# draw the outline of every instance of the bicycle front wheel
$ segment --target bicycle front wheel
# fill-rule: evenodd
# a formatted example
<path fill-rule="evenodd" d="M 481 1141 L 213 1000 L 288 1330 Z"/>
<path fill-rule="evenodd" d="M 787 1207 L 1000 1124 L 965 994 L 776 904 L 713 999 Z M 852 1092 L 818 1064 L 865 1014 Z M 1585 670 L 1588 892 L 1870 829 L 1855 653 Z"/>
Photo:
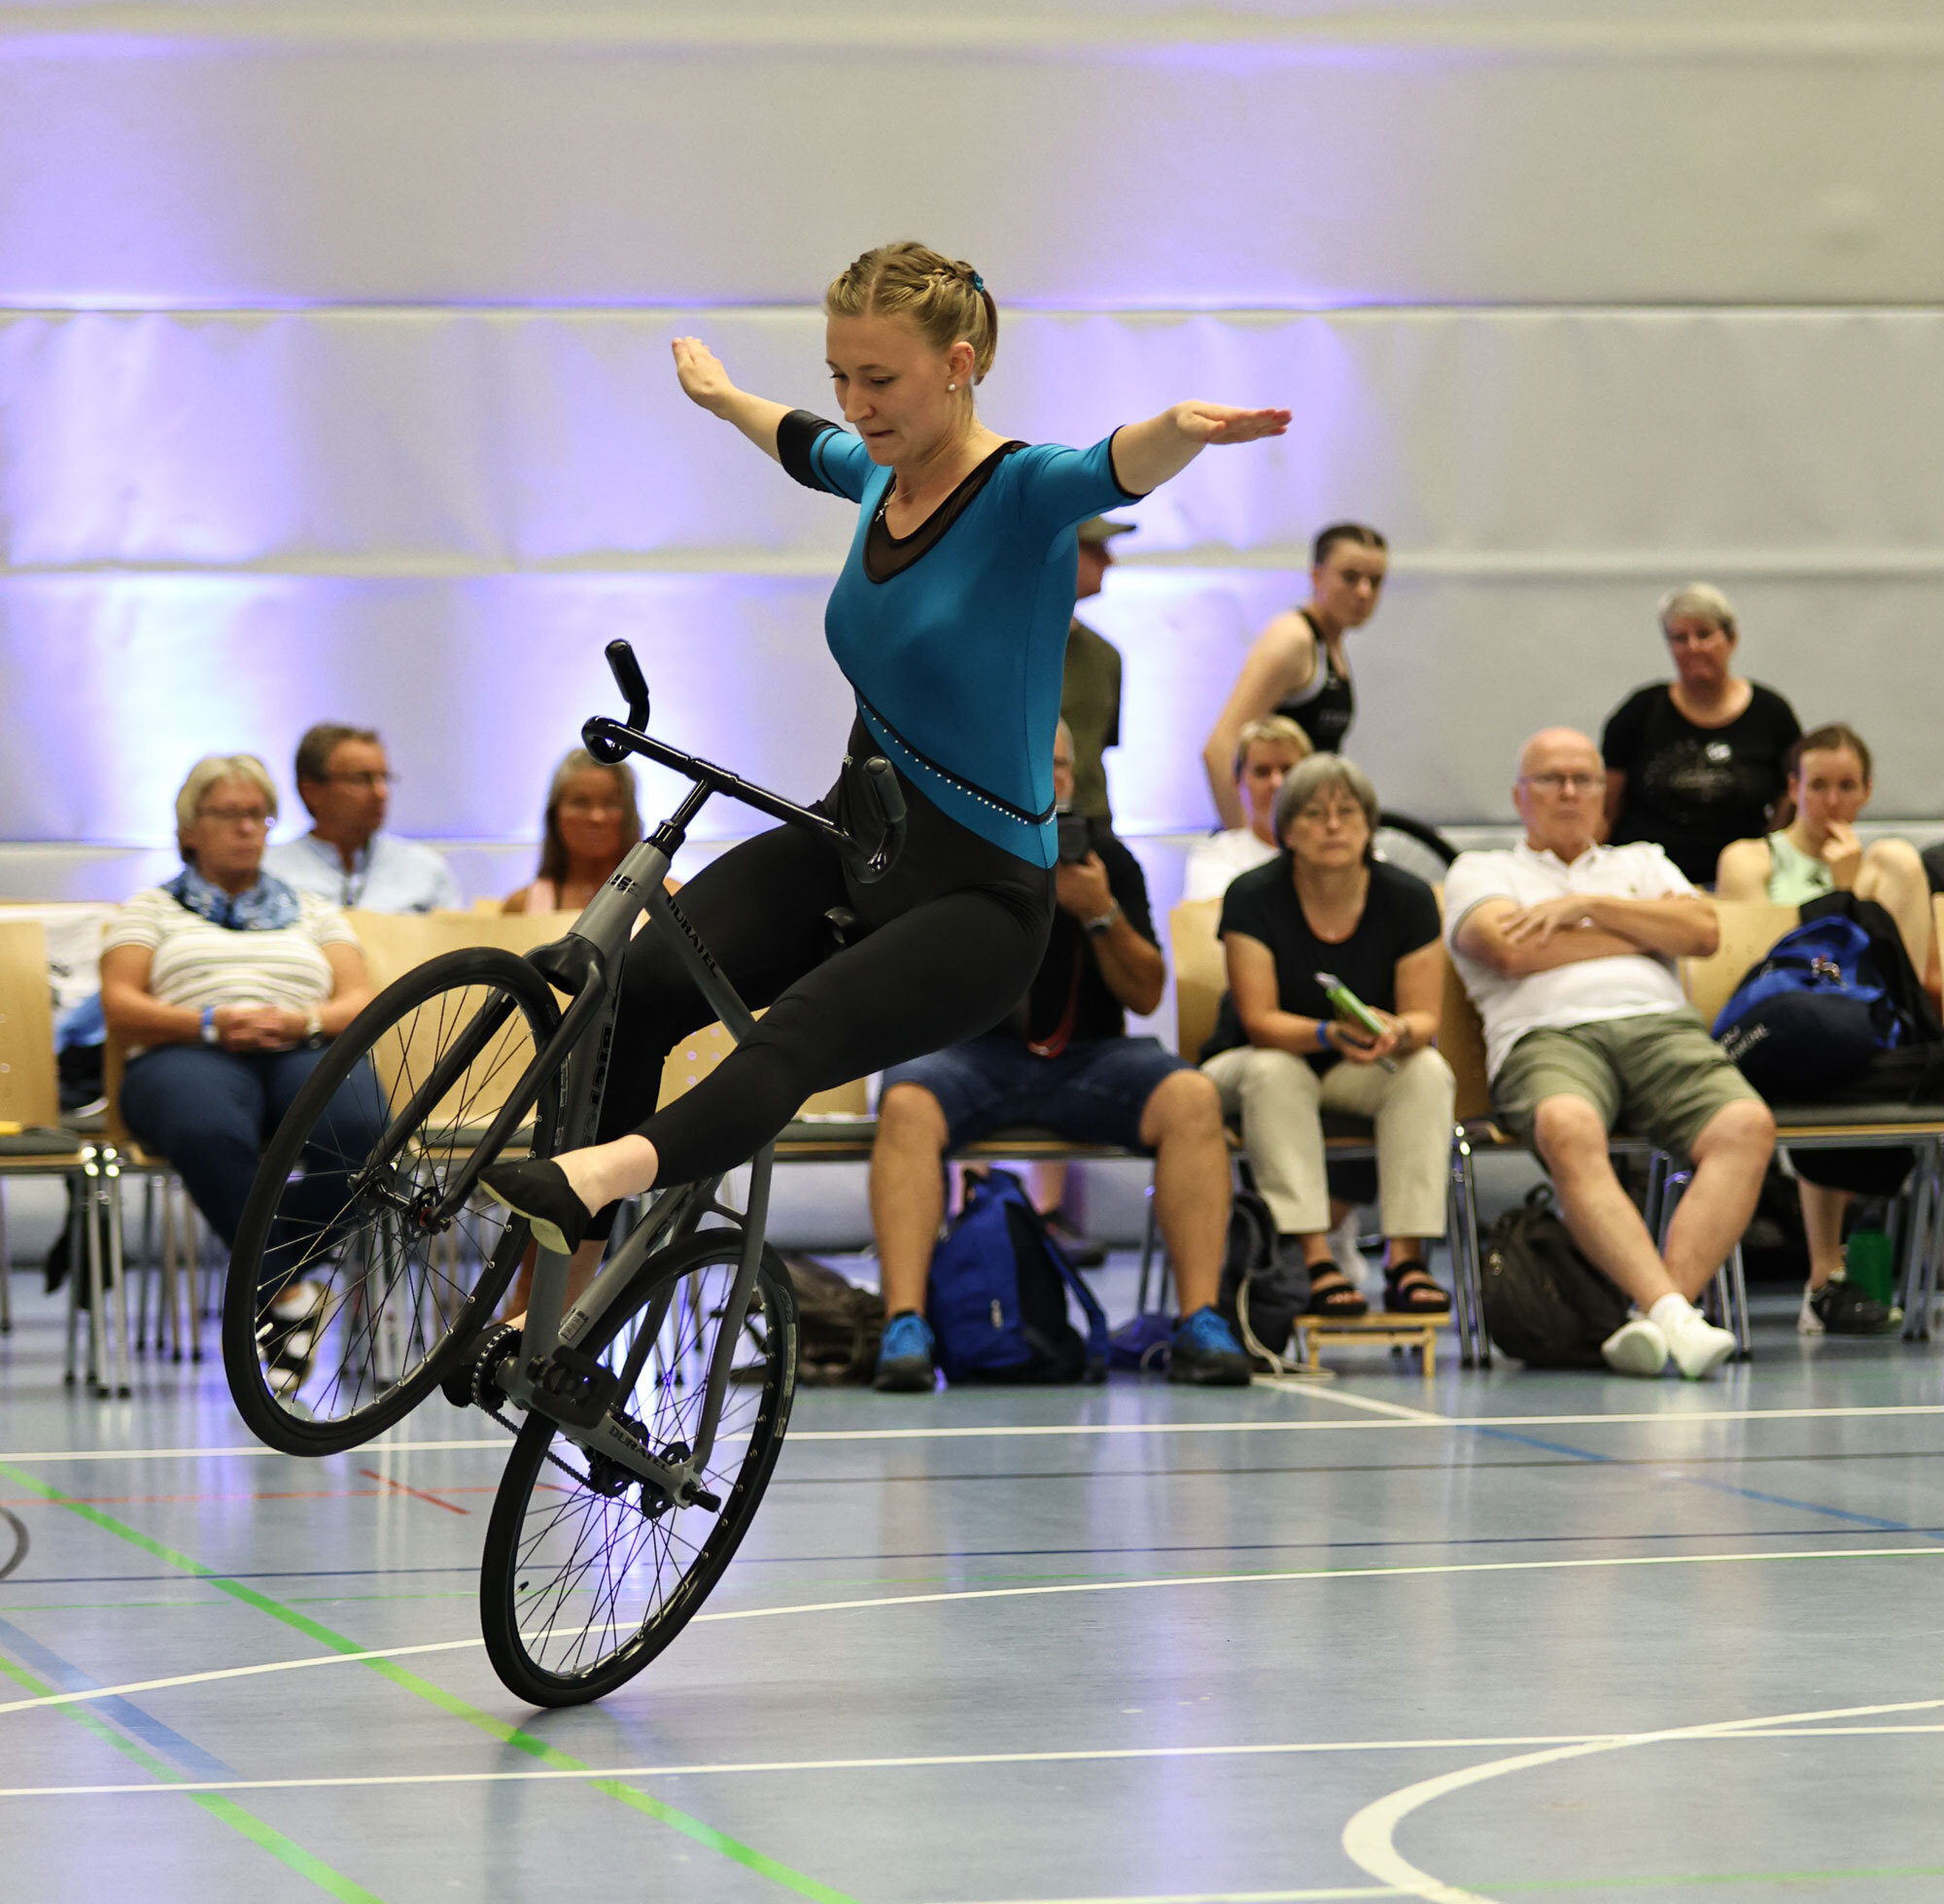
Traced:
<path fill-rule="evenodd" d="M 557 1423 L 531 1413 L 518 1436 L 489 1522 L 481 1573 L 481 1617 L 488 1655 L 507 1689 L 536 1706 L 555 1707 L 591 1702 L 646 1668 L 693 1616 L 742 1541 L 774 1469 L 789 1415 L 796 1369 L 797 1313 L 787 1271 L 775 1252 L 765 1248 L 746 1315 L 738 1322 L 727 1314 L 742 1246 L 738 1231 L 714 1229 L 670 1246 L 667 1268 L 601 1359 L 616 1374 L 640 1361 L 641 1373 L 613 1409 L 662 1458 L 682 1460 L 695 1445 L 712 1358 L 725 1326 L 740 1332 L 722 1416 L 701 1483 L 717 1505 L 677 1505 L 652 1486 L 580 1447 Z M 651 1345 L 637 1341 L 641 1328 L 656 1329 Z"/>
<path fill-rule="evenodd" d="M 429 961 L 389 986 L 330 1046 L 268 1145 L 241 1222 L 226 1289 L 222 1347 L 231 1393 L 245 1423 L 263 1441 L 285 1453 L 321 1456 L 353 1447 L 390 1427 L 420 1402 L 499 1303 L 528 1240 L 528 1226 L 477 1192 L 448 1224 L 430 1218 L 561 1017 L 549 985 L 526 962 L 502 949 L 467 948 Z M 558 1069 L 501 1155 L 550 1155 L 558 1129 L 562 1086 Z M 387 1126 L 413 1111 L 387 1145 Z M 435 1076 L 446 1086 L 429 1101 Z"/>

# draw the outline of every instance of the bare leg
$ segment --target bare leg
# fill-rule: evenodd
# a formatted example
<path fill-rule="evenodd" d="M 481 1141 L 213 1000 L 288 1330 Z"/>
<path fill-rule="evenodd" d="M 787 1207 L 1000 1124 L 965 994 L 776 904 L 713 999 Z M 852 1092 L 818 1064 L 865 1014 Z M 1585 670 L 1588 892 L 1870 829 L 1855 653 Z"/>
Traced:
<path fill-rule="evenodd" d="M 1184 1317 L 1216 1302 L 1225 1252 L 1231 1200 L 1229 1153 L 1223 1127 L 1220 1094 L 1212 1081 L 1198 1071 L 1173 1072 L 1152 1092 L 1143 1109 L 1139 1134 L 1142 1143 L 1156 1151 L 1155 1194 L 1158 1224 L 1174 1267 L 1178 1304 Z"/>
<path fill-rule="evenodd" d="M 1810 1261 L 1810 1289 L 1822 1289 L 1843 1265 L 1841 1243 L 1842 1223 L 1851 1199 L 1850 1193 L 1798 1179 L 1798 1189 Z"/>
<path fill-rule="evenodd" d="M 1061 1208 L 1067 1178 L 1067 1165 L 1061 1162 L 1032 1164 L 1029 1173 L 1030 1197 L 1035 1208 L 1044 1216 L 1056 1216 Z"/>
<path fill-rule="evenodd" d="M 1885 840 L 1872 845 L 1866 851 L 1854 888 L 1857 897 L 1871 899 L 1884 906 L 1894 919 L 1913 967 L 1922 979 L 1929 970 L 1931 936 L 1931 896 L 1924 865 L 1916 849 L 1902 840 Z"/>
<path fill-rule="evenodd" d="M 1534 1144 L 1552 1176 L 1564 1218 L 1578 1245 L 1645 1311 L 1663 1297 L 1677 1292 L 1640 1215 L 1614 1175 L 1608 1150 L 1608 1133 L 1598 1112 L 1584 1099 L 1563 1094 L 1544 1099 L 1537 1108 L 1533 1128 Z"/>
<path fill-rule="evenodd" d="M 598 1267 L 608 1239 L 604 1236 L 583 1241 L 571 1258 L 564 1303 L 570 1306 L 586 1290 Z M 522 1327 L 530 1304 L 533 1276 L 538 1249 L 538 1243 L 530 1242 L 523 1254 L 517 1276 L 506 1301 L 503 1319 L 512 1327 Z"/>
<path fill-rule="evenodd" d="M 923 1310 L 930 1261 L 944 1214 L 943 1154 L 950 1134 L 937 1097 L 918 1084 L 894 1085 L 882 1098 L 870 1170 L 870 1203 L 880 1262 L 881 1287 L 887 1315 Z"/>
<path fill-rule="evenodd" d="M 1693 1145 L 1694 1174 L 1677 1208 L 1667 1238 L 1666 1270 L 1680 1292 L 1693 1301 L 1720 1267 L 1752 1219 L 1775 1139 L 1774 1118 L 1763 1104 L 1747 1098 L 1722 1107 L 1707 1124 Z"/>

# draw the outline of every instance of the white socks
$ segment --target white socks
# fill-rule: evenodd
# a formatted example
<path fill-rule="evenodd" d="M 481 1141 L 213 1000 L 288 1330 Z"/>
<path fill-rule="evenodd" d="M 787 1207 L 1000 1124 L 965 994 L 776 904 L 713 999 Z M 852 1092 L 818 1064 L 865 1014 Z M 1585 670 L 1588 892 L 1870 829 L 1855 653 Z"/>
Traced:
<path fill-rule="evenodd" d="M 1699 1380 L 1710 1374 L 1736 1350 L 1735 1335 L 1707 1322 L 1686 1298 L 1675 1292 L 1656 1300 L 1647 1315 L 1665 1339 L 1669 1355 L 1686 1380 Z"/>

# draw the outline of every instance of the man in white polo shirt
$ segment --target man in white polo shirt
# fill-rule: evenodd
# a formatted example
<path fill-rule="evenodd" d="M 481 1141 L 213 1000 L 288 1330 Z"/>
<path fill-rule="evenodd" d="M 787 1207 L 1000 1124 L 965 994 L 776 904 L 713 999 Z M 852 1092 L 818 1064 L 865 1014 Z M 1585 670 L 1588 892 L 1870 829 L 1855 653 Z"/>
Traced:
<path fill-rule="evenodd" d="M 1684 1000 L 1674 959 L 1713 952 L 1718 933 L 1713 909 L 1655 845 L 1598 846 L 1605 788 L 1603 758 L 1587 736 L 1552 728 L 1525 744 L 1513 795 L 1527 837 L 1510 851 L 1461 853 L 1445 879 L 1445 933 L 1457 968 L 1483 1020 L 1495 1115 L 1535 1149 L 1553 1178 L 1563 1217 L 1580 1246 L 1636 1303 L 1636 1312 L 1602 1347 L 1607 1364 L 1622 1374 L 1658 1375 L 1670 1358 L 1690 1380 L 1710 1374 L 1734 1349 L 1732 1334 L 1709 1325 L 1691 1305 L 1749 1224 L 1774 1143 L 1774 1119 Z M 1611 1166 L 1607 1136 L 1623 1117 L 1629 1129 L 1695 1164 L 1661 1254 Z"/>

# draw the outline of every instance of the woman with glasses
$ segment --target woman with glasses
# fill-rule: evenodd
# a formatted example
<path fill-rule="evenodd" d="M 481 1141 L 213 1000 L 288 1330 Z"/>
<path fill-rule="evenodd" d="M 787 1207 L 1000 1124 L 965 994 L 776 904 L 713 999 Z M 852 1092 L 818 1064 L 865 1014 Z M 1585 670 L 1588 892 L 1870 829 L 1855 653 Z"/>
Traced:
<path fill-rule="evenodd" d="M 370 996 L 363 952 L 339 910 L 262 870 L 264 843 L 278 801 L 266 769 L 255 755 L 206 756 L 193 767 L 177 797 L 176 814 L 183 872 L 165 884 L 139 892 L 124 905 L 105 937 L 101 965 L 103 1010 L 110 1031 L 127 1050 L 119 1104 L 131 1134 L 169 1160 L 210 1226 L 230 1246 L 254 1179 L 260 1148 L 321 1059 L 325 1044 L 349 1024 Z M 364 1157 L 383 1130 L 387 1112 L 375 1076 L 362 1070 L 342 1087 L 324 1124 L 303 1188 L 305 1208 L 326 1224 L 342 1201 L 342 1165 Z M 279 1313 L 302 1317 L 313 1293 L 295 1283 L 279 1298 Z M 304 1339 L 284 1344 L 296 1373 L 308 1349 Z"/>
<path fill-rule="evenodd" d="M 1608 844 L 1646 842 L 1659 845 L 1688 880 L 1703 886 L 1713 882 L 1720 853 L 1732 841 L 1764 833 L 1767 811 L 1784 789 L 1784 757 L 1800 733 L 1799 721 L 1780 693 L 1732 672 L 1738 635 L 1733 607 L 1720 589 L 1695 582 L 1665 596 L 1657 606 L 1660 623 L 1675 668 L 1675 679 L 1642 686 L 1610 716 L 1601 739 L 1607 777 Z"/>
<path fill-rule="evenodd" d="M 536 879 L 504 900 L 506 913 L 578 913 L 597 893 L 642 834 L 634 771 L 626 762 L 606 766 L 580 747 L 568 752 L 553 775 L 546 802 L 541 854 Z"/>
<path fill-rule="evenodd" d="M 1317 752 L 1298 763 L 1284 780 L 1274 811 L 1279 855 L 1228 886 L 1220 925 L 1231 983 L 1202 1064 L 1221 1091 L 1226 1115 L 1238 1117 L 1258 1186 L 1274 1218 L 1282 1253 L 1302 1256 L 1309 1276 L 1308 1313 L 1340 1317 L 1362 1315 L 1368 1304 L 1332 1257 L 1329 1232 L 1345 1212 L 1332 1207 L 1325 1166 L 1323 1116 L 1339 1111 L 1374 1122 L 1381 1226 L 1386 1239 L 1385 1308 L 1396 1313 L 1442 1314 L 1451 1302 L 1425 1266 L 1425 1240 L 1443 1234 L 1455 1086 L 1451 1068 L 1434 1046 L 1444 977 L 1438 900 L 1424 882 L 1370 856 L 1379 810 L 1375 791 L 1362 769 L 1335 754 Z M 1378 1031 L 1363 1029 L 1325 996 L 1331 981 L 1340 981 L 1371 1013 Z"/>

